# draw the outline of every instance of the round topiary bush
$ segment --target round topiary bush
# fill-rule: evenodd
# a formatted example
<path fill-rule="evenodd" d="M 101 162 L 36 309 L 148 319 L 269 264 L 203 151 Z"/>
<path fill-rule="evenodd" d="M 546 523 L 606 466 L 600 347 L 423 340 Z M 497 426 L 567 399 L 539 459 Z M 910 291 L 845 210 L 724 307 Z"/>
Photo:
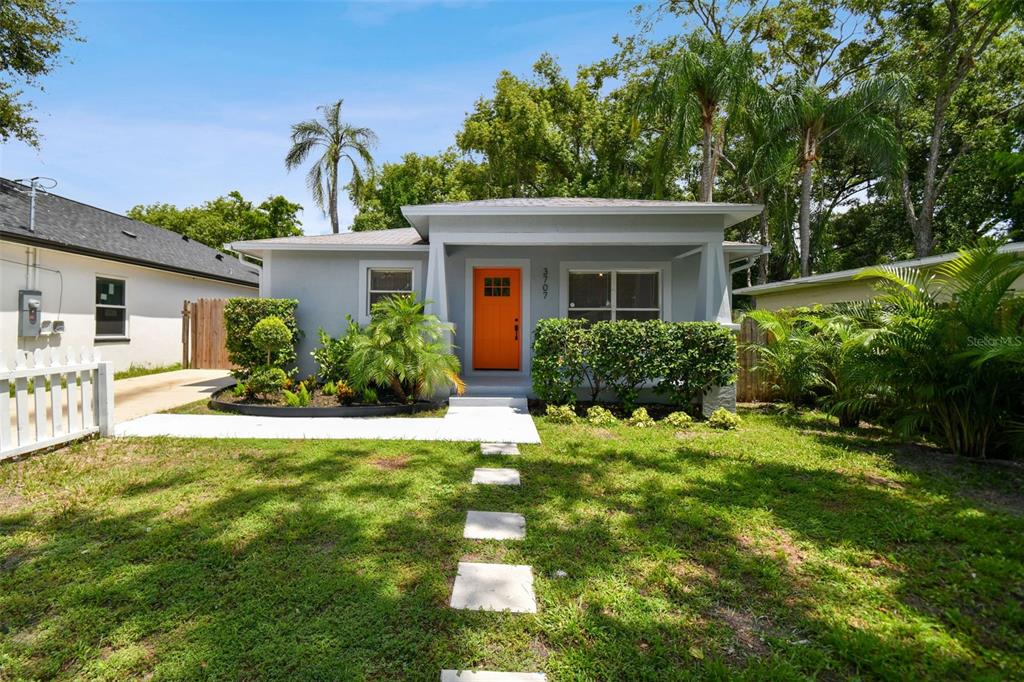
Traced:
<path fill-rule="evenodd" d="M 249 334 L 249 338 L 252 344 L 266 356 L 264 365 L 271 366 L 280 365 L 282 352 L 291 348 L 292 340 L 292 333 L 281 318 L 274 316 L 270 316 L 260 320 L 253 328 Z"/>

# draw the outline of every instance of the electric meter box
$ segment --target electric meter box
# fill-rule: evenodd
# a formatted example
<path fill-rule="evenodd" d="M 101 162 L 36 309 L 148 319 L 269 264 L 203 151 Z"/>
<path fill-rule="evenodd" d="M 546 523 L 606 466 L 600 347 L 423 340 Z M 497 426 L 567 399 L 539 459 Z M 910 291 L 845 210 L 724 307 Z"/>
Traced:
<path fill-rule="evenodd" d="M 37 290 L 19 290 L 19 297 L 18 335 L 22 337 L 35 337 L 40 335 L 41 329 L 42 305 L 42 292 Z"/>

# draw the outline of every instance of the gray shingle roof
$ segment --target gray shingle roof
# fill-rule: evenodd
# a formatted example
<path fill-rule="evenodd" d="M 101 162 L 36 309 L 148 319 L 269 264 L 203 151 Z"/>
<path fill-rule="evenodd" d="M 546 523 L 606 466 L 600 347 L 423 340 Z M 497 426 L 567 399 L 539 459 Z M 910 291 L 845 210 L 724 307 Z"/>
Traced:
<path fill-rule="evenodd" d="M 27 187 L 0 177 L 0 238 L 102 258 L 144 265 L 170 271 L 254 286 L 259 282 L 258 268 L 173 232 L 50 193 L 37 193 L 34 233 L 29 228 L 30 200 Z"/>
<path fill-rule="evenodd" d="M 411 246 L 428 244 L 414 228 L 396 228 L 394 229 L 359 232 L 346 232 L 337 234 L 309 235 L 248 241 L 243 243 L 252 246 L 281 244 L 318 246 L 325 245 L 355 245 L 378 246 Z"/>

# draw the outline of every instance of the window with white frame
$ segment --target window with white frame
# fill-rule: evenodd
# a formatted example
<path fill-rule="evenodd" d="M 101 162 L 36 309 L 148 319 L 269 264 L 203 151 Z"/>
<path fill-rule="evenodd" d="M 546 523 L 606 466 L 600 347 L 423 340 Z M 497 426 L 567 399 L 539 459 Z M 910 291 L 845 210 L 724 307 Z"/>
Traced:
<path fill-rule="evenodd" d="M 414 277 L 412 268 L 374 268 L 367 268 L 367 297 L 365 313 L 369 315 L 373 304 L 387 297 L 395 295 L 408 295 L 413 293 L 413 281 Z"/>
<path fill-rule="evenodd" d="M 95 336 L 100 337 L 123 337 L 127 335 L 127 317 L 124 280 L 97 276 L 96 281 L 95 304 Z"/>
<path fill-rule="evenodd" d="M 605 270 L 570 270 L 568 274 L 568 317 L 586 319 L 591 321 L 612 320 L 652 320 L 661 318 L 661 271 Z"/>

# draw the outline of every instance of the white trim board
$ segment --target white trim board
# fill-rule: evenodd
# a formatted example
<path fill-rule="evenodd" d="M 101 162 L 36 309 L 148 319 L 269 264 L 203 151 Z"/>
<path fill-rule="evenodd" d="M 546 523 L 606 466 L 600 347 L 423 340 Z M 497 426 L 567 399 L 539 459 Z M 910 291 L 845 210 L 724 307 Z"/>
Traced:
<path fill-rule="evenodd" d="M 465 263 L 465 341 L 463 345 L 465 361 L 463 371 L 465 377 L 528 377 L 530 373 L 532 319 L 530 306 L 531 298 L 531 258 L 466 258 Z M 520 347 L 521 353 L 519 371 L 486 370 L 477 370 L 473 368 L 473 270 L 478 267 L 501 267 L 518 268 L 522 271 L 520 284 L 521 294 Z"/>

